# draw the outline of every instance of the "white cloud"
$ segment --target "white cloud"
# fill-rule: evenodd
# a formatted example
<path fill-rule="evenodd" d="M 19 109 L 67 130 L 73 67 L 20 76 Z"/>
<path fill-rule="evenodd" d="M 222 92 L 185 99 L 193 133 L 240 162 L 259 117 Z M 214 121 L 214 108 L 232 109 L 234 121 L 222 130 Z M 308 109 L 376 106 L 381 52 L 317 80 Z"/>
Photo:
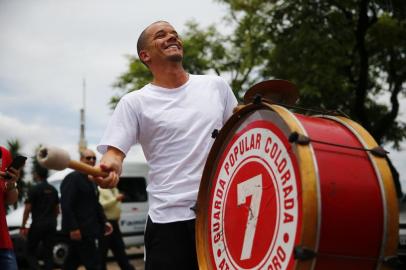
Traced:
<path fill-rule="evenodd" d="M 77 148 L 76 144 L 68 143 L 77 140 L 78 134 L 77 136 L 76 131 L 62 126 L 46 126 L 36 123 L 23 122 L 15 118 L 0 113 L 0 144 L 5 145 L 8 140 L 18 139 L 22 146 L 22 154 L 29 156 L 33 155 L 35 149 L 39 144 L 46 145 L 57 145 L 63 148 L 71 149 L 73 144 Z"/>

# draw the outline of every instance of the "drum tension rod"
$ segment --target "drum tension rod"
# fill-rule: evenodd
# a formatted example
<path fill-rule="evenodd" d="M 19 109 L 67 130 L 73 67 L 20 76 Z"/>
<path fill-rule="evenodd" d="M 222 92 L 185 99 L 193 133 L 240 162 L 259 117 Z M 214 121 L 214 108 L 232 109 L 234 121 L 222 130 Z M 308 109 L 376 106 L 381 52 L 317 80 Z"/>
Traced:
<path fill-rule="evenodd" d="M 401 260 L 396 256 L 388 256 L 390 257 L 385 257 L 382 262 L 382 264 L 392 269 L 398 270 L 403 269 L 404 269 L 404 266 Z"/>
<path fill-rule="evenodd" d="M 376 259 L 377 258 L 361 257 L 357 257 L 349 256 L 334 254 L 318 253 L 313 250 L 310 249 L 302 246 L 295 246 L 294 249 L 294 258 L 297 260 L 302 260 L 302 261 L 314 259 L 316 257 L 327 257 L 339 259 L 345 259 L 360 260 L 375 261 Z M 398 270 L 404 269 L 404 265 L 403 264 L 397 256 L 390 256 L 381 260 L 382 264 L 386 266 L 391 269 Z"/>
<path fill-rule="evenodd" d="M 258 105 L 262 103 L 262 95 L 257 93 L 257 94 L 254 95 L 253 99 L 253 103 L 256 105 Z"/>
<path fill-rule="evenodd" d="M 310 249 L 300 246 L 295 246 L 294 249 L 294 258 L 300 260 L 309 260 L 315 258 L 317 255 L 318 254 L 314 251 Z"/>
<path fill-rule="evenodd" d="M 325 141 L 315 140 L 308 137 L 295 131 L 290 134 L 288 139 L 290 143 L 296 143 L 302 145 L 307 145 L 311 142 L 317 143 L 339 147 L 356 150 L 365 151 L 369 152 L 374 155 L 378 157 L 386 157 L 389 152 L 380 146 L 377 146 L 373 148 L 369 149 L 368 148 L 356 147 L 345 145 L 328 142 Z"/>

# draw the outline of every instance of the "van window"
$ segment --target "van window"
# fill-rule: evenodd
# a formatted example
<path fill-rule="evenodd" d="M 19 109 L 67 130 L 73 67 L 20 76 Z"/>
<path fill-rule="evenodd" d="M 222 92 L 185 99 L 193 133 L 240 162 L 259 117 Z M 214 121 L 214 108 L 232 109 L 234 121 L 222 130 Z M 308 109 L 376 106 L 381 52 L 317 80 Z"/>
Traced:
<path fill-rule="evenodd" d="M 145 178 L 141 177 L 121 177 L 117 187 L 124 196 L 123 202 L 143 202 L 147 201 L 146 182 Z"/>

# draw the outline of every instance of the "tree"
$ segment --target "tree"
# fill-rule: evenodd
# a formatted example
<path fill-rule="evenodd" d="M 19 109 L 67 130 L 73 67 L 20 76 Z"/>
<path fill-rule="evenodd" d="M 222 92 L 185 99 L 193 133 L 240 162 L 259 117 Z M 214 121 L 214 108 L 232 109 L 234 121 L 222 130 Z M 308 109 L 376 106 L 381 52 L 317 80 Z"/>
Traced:
<path fill-rule="evenodd" d="M 379 144 L 392 143 L 397 149 L 400 142 L 406 138 L 406 124 L 398 119 L 400 95 L 406 94 L 406 7 L 401 0 L 384 1 L 380 0 L 296 0 L 274 1 L 252 0 L 216 0 L 229 8 L 228 23 L 235 27 L 231 35 L 227 36 L 219 34 L 213 26 L 205 30 L 199 29 L 196 23 L 189 23 L 188 30 L 184 36 L 185 52 L 185 68 L 191 72 L 207 73 L 214 72 L 228 78 L 237 97 L 241 97 L 246 89 L 255 82 L 273 78 L 285 79 L 294 82 L 300 90 L 300 105 L 304 107 L 314 107 L 340 110 L 358 122 L 368 130 Z M 115 86 L 128 91 L 138 88 L 148 80 L 139 70 L 141 65 L 135 56 L 130 60 L 130 70 L 119 78 Z"/>
<path fill-rule="evenodd" d="M 406 70 L 406 8 L 401 0 L 392 1 L 350 0 L 343 1 L 329 0 L 322 1 L 316 0 L 261 1 L 223 0 L 221 2 L 228 4 L 232 13 L 238 13 L 242 18 L 250 17 L 253 8 L 262 10 L 258 15 L 263 23 L 264 35 L 268 37 L 267 46 L 272 43 L 273 47 L 268 53 L 261 73 L 263 78 L 283 78 L 293 81 L 300 90 L 300 104 L 306 107 L 317 107 L 341 110 L 365 127 L 380 144 L 392 142 L 396 148 L 406 136 L 406 124 L 397 119 L 399 111 L 399 100 L 401 93 L 405 94 Z"/>

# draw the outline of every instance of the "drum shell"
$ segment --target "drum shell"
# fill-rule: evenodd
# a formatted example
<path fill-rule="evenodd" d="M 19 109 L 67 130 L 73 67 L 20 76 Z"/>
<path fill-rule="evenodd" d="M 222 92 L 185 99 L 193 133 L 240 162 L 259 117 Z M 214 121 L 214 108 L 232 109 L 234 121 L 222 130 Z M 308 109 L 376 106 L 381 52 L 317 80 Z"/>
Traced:
<path fill-rule="evenodd" d="M 197 250 L 201 269 L 214 269 L 209 259 L 210 255 L 210 245 L 207 241 L 207 217 L 203 214 L 207 207 L 213 174 L 221 152 L 224 148 L 224 143 L 244 120 L 257 111 L 268 111 L 274 115 L 273 120 L 287 137 L 293 132 L 297 132 L 315 140 L 306 145 L 292 143 L 292 149 L 296 157 L 301 181 L 301 223 L 298 228 L 297 246 L 316 253 L 315 258 L 304 260 L 297 258 L 290 269 L 373 269 L 384 268 L 381 262 L 384 257 L 396 254 L 397 234 L 397 205 L 392 178 L 385 159 L 373 156 L 369 152 L 315 142 L 319 141 L 362 149 L 376 147 L 376 143 L 362 127 L 350 120 L 342 117 L 321 116 L 311 117 L 292 113 L 283 107 L 269 104 L 252 104 L 247 106 L 232 117 L 221 131 L 214 144 L 205 168 L 201 187 L 199 191 L 197 225 Z"/>

